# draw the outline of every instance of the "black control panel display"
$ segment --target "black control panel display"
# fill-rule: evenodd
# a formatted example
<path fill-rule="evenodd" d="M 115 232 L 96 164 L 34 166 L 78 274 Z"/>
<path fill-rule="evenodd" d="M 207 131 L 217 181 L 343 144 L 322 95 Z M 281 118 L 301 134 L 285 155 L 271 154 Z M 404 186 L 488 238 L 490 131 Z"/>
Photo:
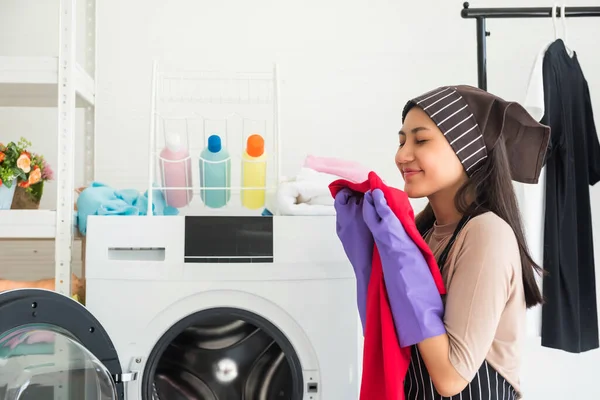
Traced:
<path fill-rule="evenodd" d="M 185 262 L 190 263 L 258 263 L 273 262 L 273 218 L 266 216 L 185 216 Z"/>

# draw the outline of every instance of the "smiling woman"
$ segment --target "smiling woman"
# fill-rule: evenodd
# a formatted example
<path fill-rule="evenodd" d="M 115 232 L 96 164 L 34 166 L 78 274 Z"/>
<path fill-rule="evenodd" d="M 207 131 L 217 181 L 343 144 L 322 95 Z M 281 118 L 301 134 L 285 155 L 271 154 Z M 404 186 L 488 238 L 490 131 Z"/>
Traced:
<path fill-rule="evenodd" d="M 542 303 L 542 298 L 533 275 L 539 268 L 532 260 L 527 250 L 511 179 L 528 183 L 537 181 L 549 138 L 549 129 L 533 120 L 521 106 L 468 86 L 453 86 L 436 89 L 408 102 L 403 112 L 403 126 L 398 138 L 400 142 L 395 161 L 405 180 L 405 191 L 409 197 L 428 197 L 429 203 L 416 220 L 418 228 L 436 257 L 447 289 L 443 322 L 447 333 L 426 339 L 415 346 L 405 385 L 407 400 L 436 399 L 443 397 L 459 398 L 463 395 L 473 398 L 512 399 L 521 398 L 519 377 L 521 334 L 527 307 Z M 530 157 L 523 159 L 520 155 L 528 153 Z"/>
<path fill-rule="evenodd" d="M 428 269 L 423 254 L 407 235 L 384 194 L 377 190 L 364 194 L 348 193 L 336 196 L 338 204 L 338 226 L 353 227 L 342 241 L 355 268 L 370 264 L 368 249 L 374 248 L 368 238 L 372 234 L 381 262 L 387 295 L 394 321 L 396 337 L 402 347 L 412 348 L 410 363 L 403 383 L 406 400 L 475 399 L 510 400 L 521 399 L 520 376 L 522 334 L 527 308 L 542 303 L 542 298 L 534 276 L 541 269 L 534 263 L 527 249 L 511 179 L 525 183 L 537 183 L 549 140 L 549 128 L 538 123 L 517 103 L 509 102 L 482 90 L 467 86 L 449 86 L 436 89 L 409 101 L 402 112 L 403 121 L 395 161 L 405 181 L 404 191 L 410 198 L 425 197 L 430 201 L 415 221 L 419 232 L 436 258 L 446 291 L 444 299 L 436 288 L 423 285 L 424 279 L 414 279 L 414 273 Z M 363 273 L 356 273 L 360 303 L 368 283 Z M 361 211 L 366 227 L 360 227 L 361 219 L 355 216 Z M 371 399 L 372 394 L 361 392 L 361 398 Z M 409 334 L 419 330 L 418 338 Z M 414 311 L 407 317 L 406 309 Z"/>

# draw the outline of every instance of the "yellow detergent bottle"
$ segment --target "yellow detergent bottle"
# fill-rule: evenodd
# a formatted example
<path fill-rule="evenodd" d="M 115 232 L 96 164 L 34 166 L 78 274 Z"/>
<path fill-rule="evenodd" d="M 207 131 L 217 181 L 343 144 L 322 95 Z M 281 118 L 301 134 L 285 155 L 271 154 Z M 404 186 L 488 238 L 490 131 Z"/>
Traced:
<path fill-rule="evenodd" d="M 243 206 L 249 209 L 257 209 L 265 206 L 266 186 L 266 172 L 267 160 L 264 148 L 264 140 L 262 136 L 258 134 L 248 136 L 246 148 L 242 156 L 242 178 L 241 201 Z"/>

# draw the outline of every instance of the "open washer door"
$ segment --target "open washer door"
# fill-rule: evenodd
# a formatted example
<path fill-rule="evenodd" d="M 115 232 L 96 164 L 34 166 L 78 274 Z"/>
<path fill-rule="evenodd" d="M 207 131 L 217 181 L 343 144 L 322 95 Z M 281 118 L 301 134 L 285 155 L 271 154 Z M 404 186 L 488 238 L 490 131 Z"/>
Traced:
<path fill-rule="evenodd" d="M 123 399 L 122 374 L 116 351 L 107 333 L 87 309 L 77 302 L 67 297 L 51 291 L 32 289 L 24 289 L 0 293 L 0 400 L 112 400 Z"/>

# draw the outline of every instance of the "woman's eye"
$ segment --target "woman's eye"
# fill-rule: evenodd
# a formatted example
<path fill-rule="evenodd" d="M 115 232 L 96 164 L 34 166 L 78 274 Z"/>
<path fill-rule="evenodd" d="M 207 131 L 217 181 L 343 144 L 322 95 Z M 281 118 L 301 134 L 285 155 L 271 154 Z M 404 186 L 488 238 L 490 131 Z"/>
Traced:
<path fill-rule="evenodd" d="M 425 140 L 415 140 L 415 143 L 418 144 L 425 144 L 423 143 L 428 142 L 428 139 L 423 139 Z M 399 148 L 402 148 L 405 144 L 405 142 L 400 142 L 399 144 Z"/>

